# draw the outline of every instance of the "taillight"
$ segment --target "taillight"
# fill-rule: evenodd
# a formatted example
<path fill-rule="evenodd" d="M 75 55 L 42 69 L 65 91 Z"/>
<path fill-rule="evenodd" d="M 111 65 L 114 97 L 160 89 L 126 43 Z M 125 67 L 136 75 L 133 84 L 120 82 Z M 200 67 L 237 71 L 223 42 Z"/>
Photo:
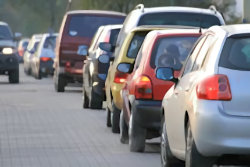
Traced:
<path fill-rule="evenodd" d="M 196 88 L 197 96 L 199 99 L 212 100 L 231 100 L 232 98 L 229 81 L 226 75 L 222 75 L 221 74 L 217 75 L 214 75 L 207 78 L 206 78 L 199 83 Z"/>
<path fill-rule="evenodd" d="M 135 98 L 138 99 L 152 99 L 152 84 L 150 78 L 146 76 L 140 76 L 142 77 L 138 78 L 135 84 Z"/>
<path fill-rule="evenodd" d="M 127 78 L 129 74 L 117 71 L 115 74 L 114 82 L 117 83 L 121 84 L 126 82 Z"/>
<path fill-rule="evenodd" d="M 46 62 L 51 60 L 51 58 L 47 57 L 41 57 L 40 60 Z"/>

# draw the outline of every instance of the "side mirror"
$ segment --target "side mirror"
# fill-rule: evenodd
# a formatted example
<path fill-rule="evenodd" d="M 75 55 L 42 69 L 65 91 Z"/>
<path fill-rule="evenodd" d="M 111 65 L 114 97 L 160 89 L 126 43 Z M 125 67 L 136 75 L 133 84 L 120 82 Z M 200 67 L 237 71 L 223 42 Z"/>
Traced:
<path fill-rule="evenodd" d="M 88 54 L 88 46 L 84 45 L 79 45 L 78 48 L 77 54 L 83 56 L 87 56 Z"/>
<path fill-rule="evenodd" d="M 22 34 L 23 33 L 17 32 L 14 34 L 14 40 L 17 41 L 21 40 Z"/>
<path fill-rule="evenodd" d="M 124 73 L 131 73 L 133 69 L 133 65 L 128 63 L 121 63 L 117 66 L 117 70 Z"/>
<path fill-rule="evenodd" d="M 105 54 L 101 55 L 100 55 L 98 59 L 99 62 L 105 64 L 110 62 L 110 56 L 109 56 Z"/>
<path fill-rule="evenodd" d="M 177 80 L 178 79 L 174 78 L 174 70 L 172 68 L 166 67 L 160 67 L 156 69 L 156 78 L 167 81 L 171 81 L 176 82 Z"/>
<path fill-rule="evenodd" d="M 109 43 L 105 42 L 101 42 L 99 45 L 99 48 L 103 50 L 104 51 L 108 52 L 112 52 L 112 45 Z"/>

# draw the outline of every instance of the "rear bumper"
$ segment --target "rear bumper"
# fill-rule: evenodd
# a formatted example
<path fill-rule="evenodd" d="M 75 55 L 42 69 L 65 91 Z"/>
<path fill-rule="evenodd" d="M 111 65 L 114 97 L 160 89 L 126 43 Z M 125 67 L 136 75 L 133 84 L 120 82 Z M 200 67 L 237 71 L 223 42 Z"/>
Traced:
<path fill-rule="evenodd" d="M 2 74 L 6 72 L 6 71 L 10 71 L 15 70 L 19 68 L 19 61 L 17 55 L 13 54 L 14 55 L 4 55 L 0 54 L 0 73 Z"/>
<path fill-rule="evenodd" d="M 244 117 L 230 116 L 223 113 L 223 106 L 220 102 L 216 102 L 208 101 L 203 100 L 198 103 L 196 110 L 193 115 L 190 116 L 190 120 L 192 131 L 197 148 L 200 153 L 206 156 L 219 156 L 227 154 L 239 155 L 246 154 L 250 155 L 250 132 L 249 134 L 250 128 L 250 117 Z"/>
<path fill-rule="evenodd" d="M 103 101 L 106 100 L 105 91 L 105 85 L 106 75 L 104 74 L 93 74 L 93 82 L 94 80 L 93 85 L 93 90 L 95 93 L 99 95 L 99 96 Z"/>
<path fill-rule="evenodd" d="M 113 101 L 116 107 L 120 110 L 122 109 L 123 103 L 120 92 L 124 86 L 124 84 L 119 84 L 112 82 L 111 85 L 111 90 L 113 98 Z"/>
<path fill-rule="evenodd" d="M 152 130 L 159 131 L 161 128 L 161 105 L 162 101 L 143 100 L 135 100 L 133 104 L 134 109 L 133 116 L 135 118 L 136 124 L 144 128 Z"/>
<path fill-rule="evenodd" d="M 53 67 L 53 63 L 55 62 L 51 61 L 47 61 L 47 62 L 40 61 L 40 72 L 44 74 L 53 74 L 54 70 Z"/>

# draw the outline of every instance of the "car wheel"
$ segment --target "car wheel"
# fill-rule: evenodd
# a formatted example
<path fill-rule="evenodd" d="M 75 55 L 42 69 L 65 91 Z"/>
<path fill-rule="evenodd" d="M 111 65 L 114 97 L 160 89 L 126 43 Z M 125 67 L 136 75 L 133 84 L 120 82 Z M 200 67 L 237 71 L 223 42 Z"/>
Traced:
<path fill-rule="evenodd" d="M 86 93 L 84 87 L 82 93 L 83 91 L 83 108 L 89 108 L 89 100 Z"/>
<path fill-rule="evenodd" d="M 120 133 L 120 126 L 119 128 L 120 120 L 120 112 L 122 112 L 118 109 L 117 108 L 114 103 L 113 101 L 112 103 L 112 107 L 111 118 L 112 132 L 115 133 Z"/>
<path fill-rule="evenodd" d="M 124 144 L 128 144 L 128 137 L 129 139 L 128 134 L 128 127 L 125 121 L 124 114 L 123 110 L 122 112 L 121 110 L 120 119 L 120 142 Z"/>
<path fill-rule="evenodd" d="M 195 144 L 194 139 L 192 135 L 190 124 L 188 122 L 186 132 L 186 151 L 185 166 L 188 167 L 201 167 L 199 166 L 206 167 L 212 167 L 215 162 L 215 158 L 207 157 L 205 157 L 199 153 Z"/>
<path fill-rule="evenodd" d="M 102 107 L 103 101 L 101 99 L 98 94 L 96 94 L 93 90 L 93 86 L 91 89 L 91 96 L 89 101 L 89 105 L 91 109 L 102 109 Z"/>
<path fill-rule="evenodd" d="M 15 69 L 17 70 L 10 71 L 9 74 L 9 82 L 12 83 L 19 83 L 19 69 Z"/>
<path fill-rule="evenodd" d="M 135 110 L 133 110 L 134 107 L 132 105 L 132 109 L 129 123 L 129 143 L 130 151 L 133 152 L 144 152 L 145 148 L 146 133 L 146 129 L 143 128 L 136 124 L 135 119 Z"/>
<path fill-rule="evenodd" d="M 162 126 L 161 143 L 161 161 L 162 167 L 167 167 L 180 166 L 180 165 L 184 166 L 184 163 L 179 160 L 173 156 L 171 151 L 170 148 L 167 135 L 165 119 L 163 117 L 162 122 Z"/>
<path fill-rule="evenodd" d="M 106 125 L 107 127 L 111 127 L 112 126 L 111 123 L 111 112 L 108 107 L 107 105 L 106 110 L 107 115 L 106 120 Z"/>
<path fill-rule="evenodd" d="M 66 86 L 65 82 L 66 82 L 64 78 L 61 74 L 56 74 L 55 77 L 55 90 L 58 92 L 64 92 L 65 90 L 65 84 Z"/>

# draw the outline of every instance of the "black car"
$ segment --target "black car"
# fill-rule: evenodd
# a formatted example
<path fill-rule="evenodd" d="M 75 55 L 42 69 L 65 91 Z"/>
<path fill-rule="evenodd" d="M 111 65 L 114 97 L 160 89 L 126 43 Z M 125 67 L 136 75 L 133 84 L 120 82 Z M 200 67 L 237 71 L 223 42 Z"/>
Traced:
<path fill-rule="evenodd" d="M 7 23 L 1 22 L 0 23 L 0 75 L 8 75 L 9 77 L 9 82 L 12 83 L 19 83 L 19 60 L 17 51 L 16 46 L 15 38 L 20 38 L 22 34 L 16 33 L 14 38 L 13 36 L 12 32 L 11 30 Z"/>
<path fill-rule="evenodd" d="M 122 25 L 108 25 L 104 26 L 101 26 L 96 33 L 94 37 L 90 47 L 88 51 L 87 59 L 84 61 L 85 65 L 83 67 L 83 108 L 101 109 L 102 107 L 102 103 L 106 100 L 104 88 L 105 88 L 105 82 L 107 75 L 110 63 L 110 58 L 112 55 L 112 48 L 114 48 L 116 43 L 117 37 L 122 27 Z M 109 46 L 110 52 L 107 52 L 103 50 L 98 46 L 104 44 L 105 46 Z"/>

